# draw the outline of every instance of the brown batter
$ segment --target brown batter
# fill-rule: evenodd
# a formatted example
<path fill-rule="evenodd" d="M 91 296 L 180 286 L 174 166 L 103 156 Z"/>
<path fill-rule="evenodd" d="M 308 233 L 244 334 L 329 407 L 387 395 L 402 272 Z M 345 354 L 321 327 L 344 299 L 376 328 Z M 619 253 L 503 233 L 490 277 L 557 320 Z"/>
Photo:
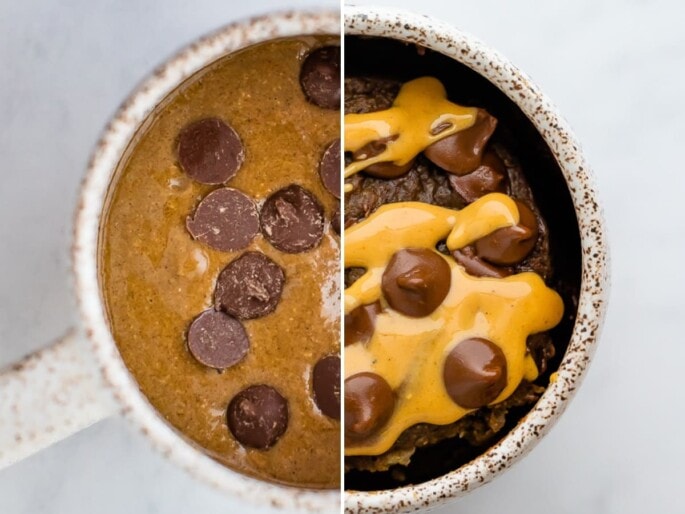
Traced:
<path fill-rule="evenodd" d="M 339 240 L 329 224 L 339 202 L 323 187 L 318 171 L 320 157 L 330 142 L 339 136 L 340 111 L 318 107 L 306 101 L 298 79 L 302 60 L 311 48 L 339 42 L 333 37 L 302 37 L 257 45 L 215 62 L 182 85 L 154 112 L 135 139 L 120 166 L 118 178 L 112 188 L 101 238 L 100 271 L 112 330 L 124 360 L 146 396 L 166 420 L 218 460 L 236 470 L 262 478 L 293 485 L 320 488 L 338 488 L 340 477 L 340 423 L 322 414 L 312 399 L 312 368 L 321 357 L 339 353 Z M 323 239 L 317 247 L 304 253 L 289 254 L 278 250 L 260 234 L 241 252 L 219 252 L 192 239 L 186 227 L 186 217 L 193 213 L 199 201 L 215 188 L 193 181 L 178 167 L 175 151 L 178 134 L 189 122 L 206 117 L 216 117 L 228 121 L 241 138 L 245 148 L 245 162 L 228 186 L 247 193 L 261 205 L 266 197 L 278 189 L 296 183 L 311 191 L 323 206 L 326 223 Z M 276 311 L 262 318 L 243 321 L 252 346 L 242 362 L 221 372 L 199 364 L 187 350 L 186 331 L 193 318 L 212 305 L 217 276 L 227 264 L 249 250 L 260 250 L 283 268 L 287 279 Z M 286 432 L 274 446 L 264 451 L 240 446 L 226 426 L 226 408 L 232 398 L 247 386 L 264 383 L 274 386 L 289 402 L 290 421 Z"/>

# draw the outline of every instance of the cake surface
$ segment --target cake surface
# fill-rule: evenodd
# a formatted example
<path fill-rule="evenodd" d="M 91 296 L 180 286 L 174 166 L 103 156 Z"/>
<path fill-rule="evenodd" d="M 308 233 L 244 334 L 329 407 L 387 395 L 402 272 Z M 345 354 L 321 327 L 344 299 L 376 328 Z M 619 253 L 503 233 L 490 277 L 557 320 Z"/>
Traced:
<path fill-rule="evenodd" d="M 196 74 L 174 91 L 145 122 L 119 166 L 118 179 L 110 193 L 101 242 L 100 271 L 112 332 L 125 362 L 148 400 L 171 425 L 215 459 L 241 472 L 276 482 L 314 488 L 338 488 L 340 459 L 339 384 L 340 321 L 339 238 L 335 228 L 340 196 L 322 181 L 321 161 L 327 149 L 339 138 L 339 83 L 333 75 L 339 72 L 339 40 L 335 37 L 305 36 L 257 44 L 221 59 Z"/>

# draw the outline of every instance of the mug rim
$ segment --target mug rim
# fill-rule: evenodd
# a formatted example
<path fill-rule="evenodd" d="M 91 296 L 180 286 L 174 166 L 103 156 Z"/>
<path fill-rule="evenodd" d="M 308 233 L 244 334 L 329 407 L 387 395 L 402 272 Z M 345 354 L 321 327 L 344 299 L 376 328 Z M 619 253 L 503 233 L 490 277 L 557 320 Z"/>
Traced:
<path fill-rule="evenodd" d="M 567 350 L 559 366 L 557 380 L 547 386 L 543 394 L 533 407 L 509 433 L 479 456 L 455 470 L 429 481 L 388 490 L 364 491 L 346 490 L 344 494 L 344 509 L 349 512 L 398 512 L 436 506 L 463 495 L 488 482 L 526 455 L 551 428 L 566 408 L 585 375 L 596 348 L 606 310 L 609 288 L 609 258 L 605 225 L 592 172 L 570 127 L 552 103 L 529 78 L 502 55 L 475 37 L 438 19 L 401 9 L 387 7 L 344 5 L 343 36 L 356 35 L 383 37 L 420 45 L 443 54 L 467 66 L 491 82 L 522 110 L 538 131 L 553 154 L 560 168 L 572 199 L 580 233 L 582 275 L 576 319 Z"/>
<path fill-rule="evenodd" d="M 340 509 L 340 489 L 309 489 L 269 482 L 241 473 L 219 463 L 166 422 L 143 394 L 123 361 L 110 330 L 101 293 L 98 272 L 98 252 L 99 230 L 109 186 L 119 162 L 129 143 L 148 116 L 173 90 L 192 75 L 216 60 L 248 46 L 275 39 L 302 35 L 319 34 L 340 36 L 341 17 L 338 10 L 291 10 L 282 12 L 270 13 L 233 22 L 209 34 L 196 39 L 165 61 L 131 92 L 112 117 L 95 145 L 80 188 L 79 201 L 75 217 L 72 250 L 72 269 L 79 312 L 88 339 L 100 365 L 100 371 L 120 407 L 120 413 L 134 424 L 159 452 L 197 478 L 247 503 L 310 512 L 326 512 Z"/>

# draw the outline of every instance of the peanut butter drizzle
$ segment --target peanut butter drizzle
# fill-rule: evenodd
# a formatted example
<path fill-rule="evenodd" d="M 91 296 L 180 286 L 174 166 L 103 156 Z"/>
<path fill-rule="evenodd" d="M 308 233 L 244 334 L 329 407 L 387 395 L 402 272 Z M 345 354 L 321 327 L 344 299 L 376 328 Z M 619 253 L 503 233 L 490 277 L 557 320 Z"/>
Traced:
<path fill-rule="evenodd" d="M 344 151 L 356 152 L 373 141 L 386 140 L 385 150 L 376 155 L 352 162 L 344 169 L 346 178 L 376 163 L 383 162 L 391 162 L 399 166 L 406 164 L 429 145 L 457 132 L 468 128 L 475 124 L 477 109 L 463 107 L 448 101 L 445 89 L 440 81 L 432 77 L 423 77 L 408 82 L 403 85 L 391 108 L 382 111 L 360 114 L 347 114 L 344 118 L 345 131 L 344 136 Z"/>
<path fill-rule="evenodd" d="M 460 407 L 448 395 L 442 379 L 444 359 L 455 345 L 470 337 L 486 338 L 499 346 L 507 359 L 507 385 L 493 403 L 499 403 L 511 395 L 523 379 L 534 380 L 538 375 L 537 367 L 526 347 L 526 339 L 531 334 L 550 329 L 559 322 L 563 313 L 563 302 L 557 293 L 546 286 L 539 275 L 527 272 L 503 278 L 478 278 L 468 275 L 462 267 L 450 258 L 441 254 L 451 268 L 451 287 L 443 303 L 431 315 L 421 318 L 412 318 L 390 309 L 381 294 L 381 281 L 384 270 L 393 254 L 403 248 L 434 248 L 439 241 L 446 239 L 448 248 L 454 250 L 467 245 L 495 230 L 518 223 L 518 210 L 513 200 L 505 195 L 494 193 L 485 196 L 459 211 L 417 202 L 394 203 L 383 206 L 367 219 L 345 231 L 345 267 L 366 267 L 366 273 L 345 291 L 345 314 L 358 306 L 380 300 L 384 310 L 377 318 L 374 334 L 368 344 L 356 343 L 345 348 L 345 378 L 366 371 L 383 376 L 396 393 L 395 411 L 387 424 L 371 438 L 345 448 L 345 455 L 378 455 L 388 450 L 404 430 L 417 423 L 449 424 L 474 410 Z"/>

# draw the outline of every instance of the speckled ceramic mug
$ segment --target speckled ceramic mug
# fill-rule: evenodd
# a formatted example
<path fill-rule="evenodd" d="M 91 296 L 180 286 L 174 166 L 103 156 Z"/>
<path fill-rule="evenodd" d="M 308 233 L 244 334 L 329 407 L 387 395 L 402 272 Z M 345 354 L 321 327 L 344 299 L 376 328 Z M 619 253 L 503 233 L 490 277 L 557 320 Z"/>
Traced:
<path fill-rule="evenodd" d="M 575 136 L 557 110 L 530 79 L 496 51 L 469 35 L 438 20 L 408 12 L 382 7 L 346 6 L 344 12 L 344 30 L 346 35 L 360 35 L 388 38 L 417 44 L 445 55 L 465 65 L 487 79 L 519 107 L 541 135 L 557 161 L 569 190 L 579 225 L 582 266 L 581 287 L 576 320 L 569 345 L 559 367 L 557 380 L 549 386 L 534 407 L 506 436 L 474 460 L 451 472 L 428 482 L 394 489 L 368 492 L 345 491 L 344 503 L 346 512 L 401 512 L 429 509 L 461 496 L 491 480 L 529 452 L 548 431 L 565 409 L 584 376 L 596 346 L 604 316 L 608 294 L 608 254 L 604 222 L 592 176 Z"/>
<path fill-rule="evenodd" d="M 74 226 L 73 265 L 76 293 L 80 309 L 81 325 L 49 347 L 0 372 L 0 468 L 7 466 L 91 424 L 111 415 L 122 414 L 137 427 L 159 451 L 194 476 L 250 504 L 280 507 L 297 512 L 339 512 L 341 496 L 337 490 L 319 491 L 282 486 L 251 478 L 233 471 L 216 462 L 178 433 L 162 419 L 142 394 L 119 354 L 108 325 L 98 282 L 98 238 L 104 202 L 120 158 L 139 127 L 158 104 L 183 81 L 210 63 L 241 48 L 270 39 L 307 34 L 340 34 L 340 15 L 336 12 L 300 13 L 296 12 L 271 15 L 233 24 L 195 42 L 166 62 L 136 89 L 119 109 L 105 130 L 93 154 L 82 187 Z"/>

